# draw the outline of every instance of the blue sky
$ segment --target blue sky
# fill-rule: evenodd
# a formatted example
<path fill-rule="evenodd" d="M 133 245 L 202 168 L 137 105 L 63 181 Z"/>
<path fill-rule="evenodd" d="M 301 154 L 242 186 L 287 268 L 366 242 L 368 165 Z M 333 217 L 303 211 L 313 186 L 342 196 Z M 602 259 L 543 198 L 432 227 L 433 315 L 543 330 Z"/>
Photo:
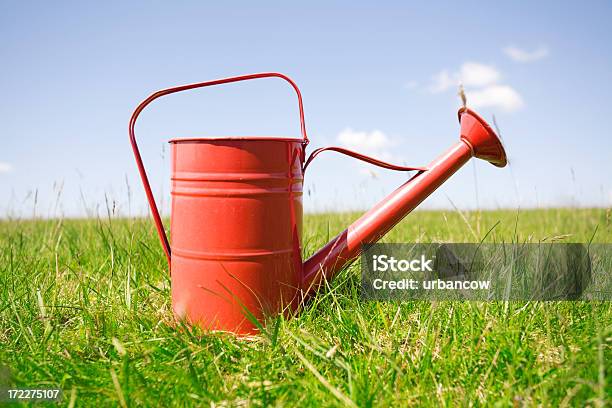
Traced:
<path fill-rule="evenodd" d="M 107 199 L 121 215 L 148 212 L 127 137 L 127 124 L 134 107 L 151 92 L 169 86 L 252 72 L 279 71 L 291 76 L 302 89 L 311 149 L 327 145 L 343 145 L 400 163 L 424 165 L 458 139 L 456 83 L 462 81 L 467 91 L 468 103 L 489 120 L 495 113 L 512 165 L 501 170 L 481 161 L 468 164 L 423 204 L 423 208 L 474 208 L 568 206 L 608 206 L 612 204 L 612 44 L 612 7 L 609 2 L 570 3 L 546 2 L 467 2 L 428 3 L 379 2 L 290 5 L 286 2 L 240 3 L 222 7 L 198 2 L 0 2 L 0 86 L 4 93 L 0 101 L 0 214 L 17 216 L 105 214 Z M 281 81 L 272 79 L 169 96 L 145 110 L 136 129 L 156 194 L 169 210 L 169 166 L 167 138 L 188 136 L 255 135 L 299 136 L 296 103 L 290 89 Z M 311 211 L 366 208 L 402 182 L 406 175 L 378 169 L 329 152 L 318 157 L 306 175 L 305 209 Z"/>

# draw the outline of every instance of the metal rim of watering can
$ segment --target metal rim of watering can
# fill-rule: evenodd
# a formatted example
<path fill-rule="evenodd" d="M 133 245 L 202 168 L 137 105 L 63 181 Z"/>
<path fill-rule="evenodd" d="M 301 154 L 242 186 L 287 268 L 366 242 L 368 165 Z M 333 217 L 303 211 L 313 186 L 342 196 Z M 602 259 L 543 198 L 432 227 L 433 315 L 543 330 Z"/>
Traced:
<path fill-rule="evenodd" d="M 267 141 L 290 142 L 299 142 L 301 139 L 294 138 L 271 136 L 221 136 L 217 137 L 196 137 L 174 138 L 169 140 L 168 143 L 204 143 L 212 141 L 229 141 L 227 140 L 236 141 Z"/>
<path fill-rule="evenodd" d="M 301 93 L 296 83 L 290 78 L 283 74 L 275 72 L 265 72 L 225 78 L 168 88 L 160 90 L 152 94 L 140 103 L 132 114 L 129 124 L 128 131 L 132 148 L 147 198 L 161 243 L 169 265 L 169 269 L 171 269 L 171 249 L 160 214 L 155 201 L 141 155 L 135 137 L 135 125 L 138 117 L 143 110 L 147 106 L 156 99 L 170 94 L 193 89 L 236 82 L 264 78 L 270 78 L 275 77 L 283 79 L 290 84 L 296 93 L 298 102 L 300 122 L 300 126 L 302 137 L 301 141 L 305 147 L 309 142 L 306 130 L 303 105 Z M 252 137 L 244 140 L 254 140 Z M 301 139 L 289 139 L 298 141 Z"/>
<path fill-rule="evenodd" d="M 499 137 L 497 134 L 486 121 L 486 120 L 473 110 L 465 106 L 460 108 L 459 109 L 457 113 L 459 123 L 461 123 L 462 115 L 467 113 L 468 114 L 472 116 L 482 124 L 487 130 L 493 134 L 499 139 Z"/>

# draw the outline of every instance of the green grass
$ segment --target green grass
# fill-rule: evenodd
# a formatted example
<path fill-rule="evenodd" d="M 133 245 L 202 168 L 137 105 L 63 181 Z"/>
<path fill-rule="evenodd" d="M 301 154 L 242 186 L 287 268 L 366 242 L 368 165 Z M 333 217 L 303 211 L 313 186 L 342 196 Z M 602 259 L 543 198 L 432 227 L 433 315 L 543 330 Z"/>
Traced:
<path fill-rule="evenodd" d="M 172 323 L 167 266 L 150 219 L 0 221 L 0 364 L 9 367 L 14 387 L 40 388 L 58 384 L 64 391 L 63 405 L 86 406 L 176 406 L 297 405 L 301 406 L 460 405 L 610 405 L 610 371 L 612 335 L 612 314 L 609 302 L 426 302 L 380 303 L 359 301 L 359 264 L 348 267 L 296 317 L 288 320 L 278 317 L 256 339 L 238 339 L 226 334 L 191 331 Z M 416 212 L 409 216 L 386 237 L 386 242 L 478 242 L 488 233 L 487 242 L 518 241 L 612 242 L 611 210 L 552 210 L 500 211 L 461 214 L 457 212 Z M 355 218 L 356 214 L 306 215 L 304 230 L 305 251 L 309 254 Z"/>

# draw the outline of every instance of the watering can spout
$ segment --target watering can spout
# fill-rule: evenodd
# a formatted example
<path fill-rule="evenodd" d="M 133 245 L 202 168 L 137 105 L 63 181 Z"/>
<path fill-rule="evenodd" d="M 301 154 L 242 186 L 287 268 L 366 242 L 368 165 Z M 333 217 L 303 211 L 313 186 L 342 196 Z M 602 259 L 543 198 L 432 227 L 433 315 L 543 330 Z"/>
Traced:
<path fill-rule="evenodd" d="M 306 296 L 313 294 L 323 280 L 329 280 L 348 263 L 361 253 L 363 245 L 376 242 L 442 184 L 472 157 L 485 160 L 498 167 L 504 167 L 507 163 L 506 154 L 499 138 L 485 120 L 473 111 L 464 107 L 458 113 L 460 124 L 460 139 L 457 143 L 364 214 L 351 225 L 303 263 L 302 287 Z"/>

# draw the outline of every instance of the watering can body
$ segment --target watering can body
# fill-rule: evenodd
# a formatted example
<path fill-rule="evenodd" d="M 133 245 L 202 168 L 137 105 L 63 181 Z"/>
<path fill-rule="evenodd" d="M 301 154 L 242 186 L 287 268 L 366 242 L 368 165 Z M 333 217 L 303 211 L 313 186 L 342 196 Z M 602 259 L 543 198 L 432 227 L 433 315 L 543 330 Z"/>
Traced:
<path fill-rule="evenodd" d="M 280 311 L 291 312 L 297 307 L 302 264 L 301 251 L 303 162 L 303 144 L 301 140 L 278 138 L 226 138 L 222 139 L 179 139 L 171 141 L 172 174 L 171 252 L 171 271 L 173 308 L 176 315 L 209 329 L 248 333 L 256 330 L 254 319 L 261 320 Z"/>
<path fill-rule="evenodd" d="M 392 165 L 361 154 L 337 147 L 316 149 L 306 160 L 307 137 L 300 91 L 291 79 L 279 73 L 260 73 L 169 88 L 152 94 L 137 107 L 130 121 L 129 132 L 133 150 L 159 236 L 170 267 L 173 309 L 176 316 L 205 329 L 229 331 L 239 334 L 255 334 L 267 316 L 282 313 L 289 315 L 295 312 L 304 300 L 314 293 L 324 279 L 330 279 L 361 252 L 362 245 L 377 241 L 472 157 L 484 159 L 499 167 L 506 166 L 506 156 L 500 141 L 484 120 L 471 110 L 463 108 L 458 112 L 461 125 L 460 140 L 426 167 L 409 167 Z M 135 138 L 134 127 L 139 114 L 153 100 L 172 93 L 203 87 L 266 77 L 277 77 L 285 80 L 294 88 L 298 100 L 302 138 L 256 137 L 190 138 L 171 139 L 172 181 L 171 240 L 167 238 L 163 223 L 157 208 Z M 326 150 L 336 151 L 384 168 L 417 172 L 405 183 L 367 212 L 307 260 L 302 260 L 302 189 L 305 170 L 315 156 Z"/>

